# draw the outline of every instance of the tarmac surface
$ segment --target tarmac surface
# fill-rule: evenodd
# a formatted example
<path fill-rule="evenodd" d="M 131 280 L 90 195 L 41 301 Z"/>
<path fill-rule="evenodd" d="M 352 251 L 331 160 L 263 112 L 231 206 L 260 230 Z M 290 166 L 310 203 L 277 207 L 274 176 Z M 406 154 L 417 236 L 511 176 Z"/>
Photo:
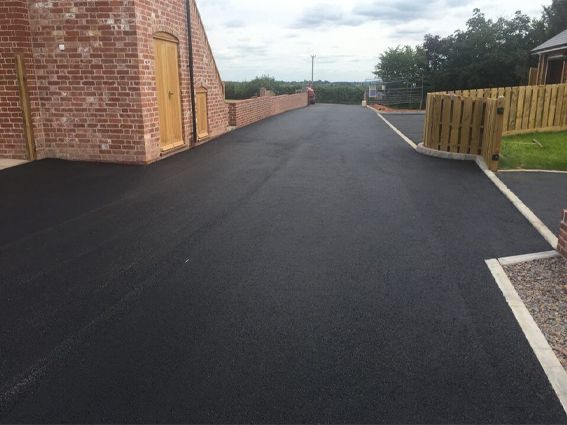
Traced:
<path fill-rule="evenodd" d="M 547 243 L 471 162 L 448 161 L 415 154 L 373 111 L 356 106 L 317 105 L 287 113 L 233 132 L 203 146 L 144 168 L 43 160 L 0 171 L 0 422 L 321 423 L 566 423 L 567 418 L 544 373 L 485 264 L 484 259 L 549 250 Z"/>
<path fill-rule="evenodd" d="M 563 211 L 567 206 L 567 173 L 524 172 L 499 172 L 498 176 L 548 227 L 553 233 L 558 234 Z"/>
<path fill-rule="evenodd" d="M 423 130 L 425 115 L 423 112 L 407 112 L 399 113 L 394 112 L 390 113 L 381 113 L 388 121 L 402 132 L 416 144 L 423 142 Z"/>

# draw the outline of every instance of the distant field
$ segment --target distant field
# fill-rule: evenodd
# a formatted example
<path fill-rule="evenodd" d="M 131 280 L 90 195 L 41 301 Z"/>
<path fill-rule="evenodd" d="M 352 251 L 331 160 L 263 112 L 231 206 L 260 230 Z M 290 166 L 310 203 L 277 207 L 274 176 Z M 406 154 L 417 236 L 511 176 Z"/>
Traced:
<path fill-rule="evenodd" d="M 567 132 L 556 132 L 554 133 L 532 133 L 528 134 L 503 137 L 502 142 L 500 169 L 535 169 L 558 170 L 567 171 Z M 534 142 L 534 139 L 542 145 L 543 147 Z"/>

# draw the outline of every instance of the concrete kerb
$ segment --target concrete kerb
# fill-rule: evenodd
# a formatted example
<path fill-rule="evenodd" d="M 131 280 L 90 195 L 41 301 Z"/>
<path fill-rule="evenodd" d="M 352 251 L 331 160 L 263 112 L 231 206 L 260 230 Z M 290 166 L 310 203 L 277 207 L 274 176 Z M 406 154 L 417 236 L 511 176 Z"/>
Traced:
<path fill-rule="evenodd" d="M 531 261 L 544 259 L 555 258 L 560 257 L 560 255 L 557 251 L 553 250 L 552 251 L 548 251 L 537 253 L 527 254 L 507 257 L 499 258 L 498 260 L 501 265 L 513 265 Z"/>
<path fill-rule="evenodd" d="M 29 162 L 28 160 L 9 159 L 7 158 L 0 158 L 0 170 L 6 169 L 25 164 Z"/>
<path fill-rule="evenodd" d="M 415 142 L 414 142 L 410 139 L 392 124 L 386 119 L 384 118 L 380 112 L 373 108 L 369 106 L 365 106 L 375 112 L 377 115 L 379 117 L 397 134 L 413 149 L 416 150 L 417 146 Z"/>
<path fill-rule="evenodd" d="M 558 237 L 521 201 L 519 197 L 512 192 L 497 176 L 495 173 L 489 170 L 483 158 L 478 155 L 437 151 L 429 148 L 424 147 L 422 143 L 418 145 L 405 135 L 377 111 L 372 108 L 380 118 L 398 135 L 415 150 L 421 154 L 445 159 L 462 160 L 471 160 L 475 162 L 484 173 L 493 183 L 531 224 L 555 250 L 558 244 Z"/>
<path fill-rule="evenodd" d="M 540 329 L 514 287 L 502 266 L 501 259 L 486 260 L 486 263 L 515 317 L 546 375 L 566 413 L 567 413 L 567 373 L 563 367 Z"/>
<path fill-rule="evenodd" d="M 416 146 L 416 151 L 424 155 L 440 158 L 446 159 L 459 160 L 465 160 L 476 161 L 478 156 L 476 155 L 451 152 L 446 152 L 440 151 L 425 147 L 422 142 Z"/>
<path fill-rule="evenodd" d="M 518 210 L 532 225 L 552 247 L 554 249 L 556 249 L 558 245 L 558 237 L 537 217 L 533 211 L 526 206 L 515 193 L 511 190 L 499 179 L 495 173 L 489 170 L 482 157 L 477 157 L 476 162 L 477 164 L 485 174 L 496 186 L 512 203 Z"/>
<path fill-rule="evenodd" d="M 530 169 L 509 169 L 505 170 L 499 170 L 498 173 L 541 173 L 560 174 L 567 174 L 567 171 L 557 170 L 550 170 Z"/>

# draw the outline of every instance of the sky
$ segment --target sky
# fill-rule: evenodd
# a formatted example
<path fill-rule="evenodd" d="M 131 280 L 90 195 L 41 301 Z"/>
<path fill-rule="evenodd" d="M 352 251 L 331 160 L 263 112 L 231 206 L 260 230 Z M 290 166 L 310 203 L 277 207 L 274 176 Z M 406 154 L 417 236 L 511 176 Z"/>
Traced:
<path fill-rule="evenodd" d="M 446 36 L 458 29 L 463 29 L 474 8 L 479 8 L 487 17 L 496 18 L 502 16 L 510 19 L 517 9 L 532 17 L 540 17 L 543 5 L 551 4 L 551 0 L 317 0 L 197 0 L 198 5 L 219 70 L 224 80 L 231 81 L 250 80 L 259 75 L 269 75 L 279 80 L 294 81 L 310 80 L 311 76 L 311 55 L 315 54 L 315 79 L 334 81 L 362 81 L 373 77 L 372 72 L 380 54 L 389 47 L 408 44 L 413 45 L 420 43 L 426 33 Z"/>

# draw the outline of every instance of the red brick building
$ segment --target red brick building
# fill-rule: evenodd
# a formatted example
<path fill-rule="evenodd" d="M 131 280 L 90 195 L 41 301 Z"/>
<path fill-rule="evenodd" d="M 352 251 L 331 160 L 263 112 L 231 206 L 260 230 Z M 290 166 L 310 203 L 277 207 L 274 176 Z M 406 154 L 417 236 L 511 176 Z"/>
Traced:
<path fill-rule="evenodd" d="M 0 5 L 0 158 L 36 159 L 47 158 L 134 163 L 147 163 L 203 142 L 226 131 L 228 126 L 228 108 L 224 98 L 224 88 L 194 0 L 189 0 L 193 65 L 193 81 L 191 81 L 189 39 L 186 0 L 3 0 Z"/>

